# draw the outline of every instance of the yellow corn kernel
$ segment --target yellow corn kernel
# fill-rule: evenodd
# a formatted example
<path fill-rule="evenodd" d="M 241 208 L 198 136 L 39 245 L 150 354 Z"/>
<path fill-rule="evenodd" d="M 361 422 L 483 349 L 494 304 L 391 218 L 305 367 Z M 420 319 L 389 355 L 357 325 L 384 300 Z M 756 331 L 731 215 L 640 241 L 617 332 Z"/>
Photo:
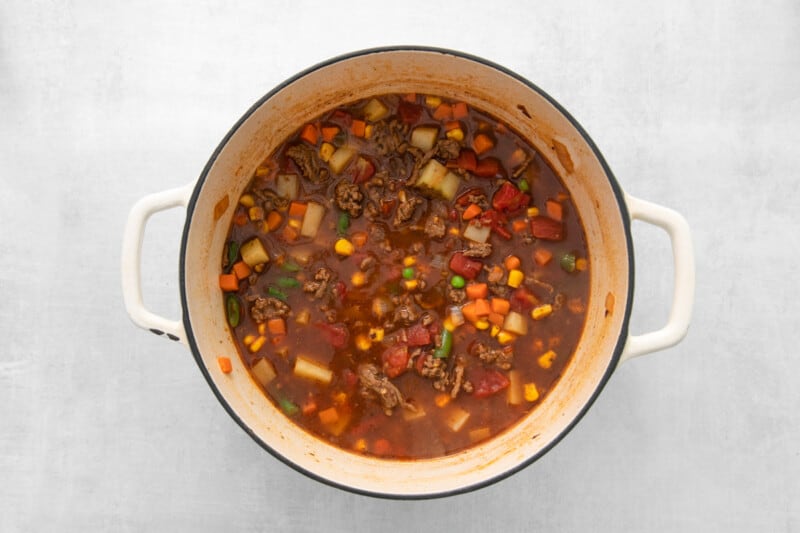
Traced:
<path fill-rule="evenodd" d="M 248 209 L 248 214 L 251 221 L 263 220 L 264 216 L 264 211 L 262 207 L 258 206 L 253 206 Z"/>
<path fill-rule="evenodd" d="M 508 286 L 514 288 L 518 288 L 521 284 L 524 278 L 523 272 L 517 269 L 514 269 L 509 272 L 507 283 Z"/>
<path fill-rule="evenodd" d="M 266 340 L 266 336 L 262 335 L 255 339 L 249 346 L 249 350 L 254 353 L 258 351 L 265 344 Z"/>
<path fill-rule="evenodd" d="M 371 124 L 367 124 L 365 128 L 365 133 L 364 137 L 368 139 L 371 137 L 373 130 L 373 125 Z"/>
<path fill-rule="evenodd" d="M 443 320 L 442 325 L 445 329 L 451 332 L 453 332 L 457 327 L 456 325 L 449 316 Z"/>
<path fill-rule="evenodd" d="M 540 320 L 548 316 L 552 313 L 553 309 L 551 304 L 544 304 L 534 308 L 531 312 L 531 317 L 535 320 Z"/>
<path fill-rule="evenodd" d="M 342 256 L 350 256 L 354 251 L 354 245 L 348 240 L 344 238 L 339 238 L 334 245 L 334 249 L 336 253 Z"/>
<path fill-rule="evenodd" d="M 535 383 L 526 383 L 523 388 L 524 392 L 524 397 L 526 401 L 531 402 L 535 402 L 539 397 L 539 393 Z"/>
<path fill-rule="evenodd" d="M 343 392 L 339 392 L 333 396 L 333 402 L 338 405 L 341 405 L 347 402 L 347 393 Z"/>
<path fill-rule="evenodd" d="M 534 217 L 539 215 L 539 208 L 535 207 L 529 207 L 527 210 L 527 216 L 530 217 Z"/>
<path fill-rule="evenodd" d="M 489 323 L 488 319 L 484 318 L 481 318 L 474 323 L 474 326 L 479 330 L 485 330 L 489 329 L 491 324 Z"/>
<path fill-rule="evenodd" d="M 499 344 L 504 346 L 512 343 L 517 338 L 514 334 L 504 330 L 498 331 L 498 333 L 496 338 Z"/>
<path fill-rule="evenodd" d="M 256 339 L 256 336 L 251 334 L 247 334 L 243 339 L 243 343 L 247 346 L 251 345 Z"/>
<path fill-rule="evenodd" d="M 442 408 L 449 404 L 451 399 L 450 395 L 445 393 L 440 393 L 435 396 L 434 400 L 435 406 Z"/>
<path fill-rule="evenodd" d="M 456 128 L 446 132 L 446 137 L 451 140 L 462 141 L 464 138 L 464 131 L 460 128 Z"/>
<path fill-rule="evenodd" d="M 265 265 L 264 263 L 261 263 L 254 266 L 253 269 L 255 272 L 260 273 L 264 271 Z"/>
<path fill-rule="evenodd" d="M 371 328 L 369 331 L 369 338 L 374 342 L 381 342 L 384 337 L 384 328 Z"/>
<path fill-rule="evenodd" d="M 299 230 L 302 226 L 302 222 L 300 219 L 294 218 L 289 218 L 287 225 L 295 229 Z"/>
<path fill-rule="evenodd" d="M 308 309 L 304 309 L 298 313 L 295 319 L 295 322 L 300 325 L 307 325 L 310 320 L 310 313 Z"/>
<path fill-rule="evenodd" d="M 497 337 L 501 330 L 499 326 L 495 325 L 493 325 L 490 330 L 490 333 L 491 337 Z"/>
<path fill-rule="evenodd" d="M 552 350 L 548 350 L 548 351 L 541 355 L 537 360 L 539 366 L 545 369 L 550 369 L 556 357 L 556 353 Z"/>
<path fill-rule="evenodd" d="M 587 270 L 588 266 L 588 261 L 584 258 L 578 258 L 576 261 L 575 266 L 576 270 L 580 271 L 584 271 Z"/>
<path fill-rule="evenodd" d="M 405 280 L 403 281 L 405 289 L 408 291 L 413 291 L 417 289 L 418 285 L 418 280 L 414 279 L 410 279 L 412 280 Z"/>
<path fill-rule="evenodd" d="M 352 273 L 351 280 L 351 284 L 355 287 L 361 287 L 367 284 L 367 277 L 365 273 L 360 271 Z"/>
<path fill-rule="evenodd" d="M 335 151 L 335 147 L 331 144 L 327 142 L 323 142 L 320 148 L 319 153 L 320 159 L 325 162 L 328 162 L 331 157 Z"/>
<path fill-rule="evenodd" d="M 240 197 L 239 202 L 242 206 L 247 207 L 252 207 L 255 205 L 255 201 L 254 197 L 250 194 L 245 194 Z"/>
<path fill-rule="evenodd" d="M 268 176 L 272 169 L 271 166 L 267 165 L 265 166 L 260 166 L 256 168 L 255 175 L 258 177 L 263 177 Z"/>
<path fill-rule="evenodd" d="M 355 344 L 358 349 L 362 351 L 367 351 L 372 347 L 372 342 L 368 335 L 364 334 L 358 334 L 355 339 Z"/>
<path fill-rule="evenodd" d="M 449 228 L 449 233 L 454 236 L 460 236 L 460 232 L 459 228 L 454 226 Z"/>
<path fill-rule="evenodd" d="M 267 327 L 266 322 L 263 322 L 259 324 L 257 329 L 259 334 L 261 335 L 265 335 L 267 330 Z"/>
<path fill-rule="evenodd" d="M 403 265 L 406 267 L 410 267 L 415 265 L 417 261 L 415 256 L 405 256 L 403 260 Z"/>
<path fill-rule="evenodd" d="M 355 451 L 360 452 L 366 452 L 367 450 L 367 443 L 366 439 L 362 438 L 360 438 L 355 442 L 353 447 Z"/>
<path fill-rule="evenodd" d="M 442 102 L 441 98 L 437 96 L 431 96 L 429 95 L 425 97 L 425 104 L 430 107 L 438 107 Z"/>

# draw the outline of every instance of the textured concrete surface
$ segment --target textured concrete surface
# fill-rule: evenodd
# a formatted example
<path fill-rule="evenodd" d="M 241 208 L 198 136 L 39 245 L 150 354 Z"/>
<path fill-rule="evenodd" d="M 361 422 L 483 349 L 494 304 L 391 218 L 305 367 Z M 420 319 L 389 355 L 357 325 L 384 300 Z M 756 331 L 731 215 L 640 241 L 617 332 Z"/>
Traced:
<path fill-rule="evenodd" d="M 0 531 L 374 531 L 386 523 L 395 531 L 799 531 L 800 523 L 800 397 L 797 334 L 800 321 L 796 271 L 800 245 L 800 5 L 795 1 L 553 2 L 538 6 L 524 2 L 398 2 L 382 8 L 377 2 L 142 2 L 138 3 L 13 1 L 0 5 L 0 431 Z M 128 209 L 142 195 L 194 181 L 227 130 L 258 97 L 297 71 L 339 53 L 372 46 L 402 43 L 451 47 L 489 58 L 526 76 L 559 100 L 593 136 L 626 191 L 682 211 L 692 225 L 697 255 L 697 292 L 693 326 L 682 345 L 623 364 L 580 425 L 538 463 L 490 488 L 445 500 L 396 503 L 349 494 L 305 478 L 264 452 L 223 412 L 186 349 L 133 327 L 123 311 L 119 279 L 120 238 Z M 637 283 L 633 331 L 658 328 L 666 320 L 671 284 L 669 241 L 658 229 L 635 224 Z M 177 210 L 157 215 L 148 227 L 144 249 L 145 300 L 153 310 L 177 318 L 177 252 L 183 214 Z"/>

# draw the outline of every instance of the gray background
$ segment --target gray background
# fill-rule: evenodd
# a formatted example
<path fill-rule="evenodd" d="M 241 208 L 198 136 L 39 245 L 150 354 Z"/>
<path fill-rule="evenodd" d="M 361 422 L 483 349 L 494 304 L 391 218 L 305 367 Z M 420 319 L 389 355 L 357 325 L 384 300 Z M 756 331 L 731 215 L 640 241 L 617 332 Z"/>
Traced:
<path fill-rule="evenodd" d="M 546 2 L 402 2 L 318 3 L 292 2 L 151 2 L 113 6 L 105 2 L 5 1 L 0 7 L 0 502 L 1 531 L 202 531 L 206 530 L 375 531 L 384 523 L 394 530 L 433 531 L 800 531 L 800 455 L 797 268 L 800 225 L 800 4 L 793 2 Z M 133 327 L 122 306 L 119 276 L 120 239 L 129 207 L 145 194 L 195 181 L 218 141 L 254 101 L 294 72 L 337 54 L 372 46 L 405 43 L 450 47 L 483 56 L 519 72 L 558 99 L 592 135 L 627 192 L 680 210 L 692 225 L 697 255 L 697 291 L 693 325 L 682 345 L 623 364 L 583 422 L 544 458 L 515 476 L 483 490 L 445 500 L 397 503 L 350 494 L 306 479 L 264 452 L 231 420 L 213 396 L 186 349 Z M 632 325 L 634 333 L 658 328 L 666 319 L 672 281 L 668 238 L 657 229 L 636 223 L 637 290 Z M 153 217 L 144 244 L 144 298 L 153 311 L 178 317 L 177 255 L 183 212 L 175 210 Z"/>

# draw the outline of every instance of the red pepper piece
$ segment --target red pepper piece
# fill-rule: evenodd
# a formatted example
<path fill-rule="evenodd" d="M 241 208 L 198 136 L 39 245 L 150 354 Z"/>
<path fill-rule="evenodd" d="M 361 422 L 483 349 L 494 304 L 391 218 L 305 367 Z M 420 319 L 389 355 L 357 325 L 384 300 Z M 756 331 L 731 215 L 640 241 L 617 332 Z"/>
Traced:
<path fill-rule="evenodd" d="M 502 373 L 493 369 L 481 369 L 476 376 L 469 376 L 474 385 L 474 390 L 473 395 L 477 398 L 486 398 L 508 387 L 510 383 L 507 377 Z"/>
<path fill-rule="evenodd" d="M 431 343 L 431 338 L 430 331 L 425 327 L 420 324 L 415 324 L 406 330 L 406 335 L 408 346 L 424 346 Z"/>
<path fill-rule="evenodd" d="M 476 176 L 490 178 L 499 176 L 501 173 L 501 167 L 500 163 L 496 158 L 488 157 L 478 161 L 474 172 Z"/>
<path fill-rule="evenodd" d="M 531 231 L 534 237 L 546 240 L 558 241 L 564 239 L 564 227 L 562 223 L 546 216 L 539 215 L 531 218 Z"/>
<path fill-rule="evenodd" d="M 382 353 L 381 358 L 383 362 L 383 371 L 389 378 L 393 378 L 399 376 L 407 370 L 409 358 L 408 346 L 404 344 L 396 344 L 388 348 Z"/>
<path fill-rule="evenodd" d="M 517 211 L 529 205 L 531 197 L 522 191 L 510 182 L 506 181 L 501 186 L 495 193 L 492 199 L 492 205 L 497 211 L 512 213 Z"/>
<path fill-rule="evenodd" d="M 314 325 L 320 330 L 323 337 L 331 346 L 338 349 L 346 346 L 348 340 L 349 334 L 346 326 L 342 323 L 330 324 L 319 322 Z"/>
<path fill-rule="evenodd" d="M 453 254 L 449 263 L 449 268 L 455 273 L 469 280 L 473 279 L 481 272 L 483 265 L 481 262 L 467 257 L 461 252 L 457 252 Z"/>
<path fill-rule="evenodd" d="M 403 100 L 401 100 L 398 104 L 397 112 L 402 122 L 406 124 L 414 124 L 420 119 L 422 112 L 422 107 L 417 104 Z"/>

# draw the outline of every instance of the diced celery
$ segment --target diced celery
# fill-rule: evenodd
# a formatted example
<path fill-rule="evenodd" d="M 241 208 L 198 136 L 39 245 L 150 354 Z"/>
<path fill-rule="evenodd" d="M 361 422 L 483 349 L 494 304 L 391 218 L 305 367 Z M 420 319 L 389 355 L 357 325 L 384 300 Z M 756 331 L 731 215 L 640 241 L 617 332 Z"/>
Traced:
<path fill-rule="evenodd" d="M 255 237 L 241 245 L 240 252 L 242 259 L 248 266 L 253 267 L 257 265 L 265 263 L 269 261 L 269 256 L 262 242 L 258 237 Z"/>
<path fill-rule="evenodd" d="M 438 127 L 432 126 L 418 126 L 412 131 L 410 139 L 410 144 L 419 148 L 422 150 L 427 151 L 433 148 L 438 137 Z"/>
<path fill-rule="evenodd" d="M 315 237 L 318 231 L 325 213 L 325 208 L 320 204 L 310 201 L 307 206 L 300 231 L 300 235 L 313 238 Z"/>
<path fill-rule="evenodd" d="M 330 384 L 333 378 L 333 372 L 329 369 L 322 366 L 318 363 L 302 356 L 298 356 L 295 362 L 294 370 L 293 371 L 296 376 L 326 384 Z"/>
<path fill-rule="evenodd" d="M 250 368 L 253 375 L 264 388 L 273 380 L 277 377 L 276 370 L 270 361 L 264 358 L 261 358 Z"/>

